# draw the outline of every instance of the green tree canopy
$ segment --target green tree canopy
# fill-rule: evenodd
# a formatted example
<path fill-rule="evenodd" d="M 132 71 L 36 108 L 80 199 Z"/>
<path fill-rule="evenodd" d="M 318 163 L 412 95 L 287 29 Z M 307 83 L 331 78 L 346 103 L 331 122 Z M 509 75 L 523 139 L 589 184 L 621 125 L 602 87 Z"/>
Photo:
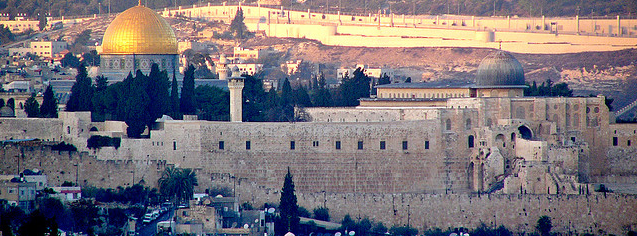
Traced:
<path fill-rule="evenodd" d="M 536 225 L 536 229 L 540 234 L 542 236 L 550 236 L 550 232 L 553 226 L 552 225 L 551 218 L 545 215 L 539 218 Z"/>
<path fill-rule="evenodd" d="M 93 90 L 91 78 L 87 74 L 86 68 L 82 65 L 77 68 L 78 72 L 75 83 L 71 89 L 71 95 L 66 105 L 66 110 L 71 112 L 78 111 L 92 111 L 92 105 Z"/>
<path fill-rule="evenodd" d="M 280 214 L 279 218 L 275 221 L 275 229 L 276 235 L 283 235 L 288 232 L 291 232 L 298 235 L 299 224 L 299 220 L 297 200 L 296 196 L 294 192 L 294 185 L 293 178 L 288 167 L 288 171 L 285 177 L 283 187 L 281 192 L 279 208 Z"/>
<path fill-rule="evenodd" d="M 123 98 L 118 106 L 119 111 L 127 125 L 127 135 L 131 138 L 140 138 L 146 127 L 150 118 L 150 115 L 147 110 L 150 99 L 146 90 L 147 77 L 138 70 L 135 77 L 129 76 L 123 82 L 124 85 Z"/>
<path fill-rule="evenodd" d="M 100 64 L 100 57 L 95 49 L 90 51 L 82 54 L 82 59 L 80 62 L 83 64 L 90 66 L 99 66 Z"/>
<path fill-rule="evenodd" d="M 189 65 L 187 69 L 184 73 L 183 85 L 182 86 L 180 102 L 180 112 L 183 114 L 192 115 L 196 114 L 195 93 L 194 77 L 194 73 L 195 69 L 193 65 Z"/>
<path fill-rule="evenodd" d="M 0 44 L 5 44 L 11 42 L 12 42 L 15 40 L 15 36 L 11 31 L 8 26 L 4 26 L 3 24 L 0 24 Z"/>
<path fill-rule="evenodd" d="M 177 81 L 175 77 L 173 75 L 172 84 L 171 82 L 170 103 L 170 116 L 175 119 L 181 119 L 180 106 L 179 90 Z"/>
<path fill-rule="evenodd" d="M 537 86 L 537 82 L 533 81 L 532 85 L 527 84 L 527 88 L 524 89 L 524 96 L 535 96 L 558 97 L 573 97 L 573 90 L 568 88 L 568 84 L 562 83 L 555 84 L 550 80 L 546 80 L 548 81 L 544 82 L 539 86 Z"/>
<path fill-rule="evenodd" d="M 35 93 L 31 93 L 33 94 L 25 101 L 24 109 L 27 114 L 27 118 L 28 117 L 32 118 L 39 117 L 40 113 L 40 106 L 35 97 Z"/>
<path fill-rule="evenodd" d="M 66 54 L 63 57 L 60 62 L 63 68 L 64 67 L 71 67 L 76 68 L 80 66 L 80 62 L 78 58 L 73 55 L 74 54 L 70 52 Z"/>
<path fill-rule="evenodd" d="M 51 85 L 47 86 L 47 87 L 43 96 L 43 100 L 42 104 L 40 108 L 40 117 L 47 118 L 57 118 L 58 116 L 58 110 L 57 99 L 55 98 L 53 90 Z"/>
<path fill-rule="evenodd" d="M 195 98 L 197 106 L 198 115 L 199 119 L 207 120 L 212 121 L 229 121 L 230 117 L 229 116 L 230 109 L 229 104 L 229 92 L 219 88 L 206 85 L 204 86 L 198 86 L 195 90 Z"/>
<path fill-rule="evenodd" d="M 148 96 L 149 100 L 146 110 L 148 114 L 148 120 L 145 121 L 149 127 L 158 119 L 164 115 L 169 113 L 170 105 L 170 98 L 169 89 L 170 83 L 168 79 L 167 71 L 160 71 L 158 65 L 155 63 L 153 63 L 146 82 L 146 92 Z"/>
<path fill-rule="evenodd" d="M 35 211 L 31 212 L 27 221 L 22 224 L 19 229 L 19 235 L 40 236 L 45 236 L 47 232 L 49 232 L 47 220 L 44 216 L 40 211 L 36 209 Z"/>
<path fill-rule="evenodd" d="M 319 208 L 315 208 L 313 211 L 314 219 L 326 221 L 329 221 L 330 219 L 329 210 L 328 208 L 320 207 Z"/>
<path fill-rule="evenodd" d="M 160 189 L 160 193 L 173 199 L 174 203 L 186 202 L 193 197 L 193 189 L 197 184 L 197 180 L 195 172 L 190 169 L 184 169 L 171 167 L 167 167 L 162 173 L 161 178 L 157 181 Z"/>
<path fill-rule="evenodd" d="M 40 31 L 44 30 L 46 28 L 47 24 L 47 20 L 44 9 L 43 11 L 42 9 L 38 14 L 38 19 L 39 21 L 38 26 Z"/>
<path fill-rule="evenodd" d="M 235 39 L 243 39 L 248 37 L 249 36 L 249 32 L 244 22 L 244 16 L 242 8 L 239 7 L 235 16 L 230 25 L 230 30 Z"/>
<path fill-rule="evenodd" d="M 364 74 L 364 70 L 362 68 L 358 68 L 353 72 L 353 77 L 345 76 L 342 78 L 342 82 L 339 88 L 339 106 L 357 106 L 359 103 L 358 99 L 363 98 L 369 97 L 370 93 L 370 78 Z"/>
<path fill-rule="evenodd" d="M 331 94 L 329 90 L 326 86 L 326 82 L 324 77 L 321 73 L 319 80 L 318 78 L 318 85 L 316 89 L 311 92 L 312 96 L 311 97 L 313 105 L 319 107 L 329 107 L 333 105 L 333 102 Z"/>

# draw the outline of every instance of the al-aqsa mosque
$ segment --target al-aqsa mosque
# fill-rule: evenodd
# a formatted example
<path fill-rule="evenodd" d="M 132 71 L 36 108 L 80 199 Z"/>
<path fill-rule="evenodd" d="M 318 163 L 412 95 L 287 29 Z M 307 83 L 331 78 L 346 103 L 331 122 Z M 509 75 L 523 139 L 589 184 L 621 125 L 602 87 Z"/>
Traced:
<path fill-rule="evenodd" d="M 178 54 L 176 37 L 171 27 L 165 19 L 151 9 L 141 5 L 141 0 L 138 6 L 133 7 L 119 14 L 111 23 L 105 32 L 102 43 L 101 64 L 101 74 L 107 77 L 111 81 L 122 81 L 131 71 L 134 75 L 135 71 L 140 70 L 145 74 L 149 73 L 152 64 L 157 63 L 160 69 L 168 72 L 169 78 L 177 73 Z"/>

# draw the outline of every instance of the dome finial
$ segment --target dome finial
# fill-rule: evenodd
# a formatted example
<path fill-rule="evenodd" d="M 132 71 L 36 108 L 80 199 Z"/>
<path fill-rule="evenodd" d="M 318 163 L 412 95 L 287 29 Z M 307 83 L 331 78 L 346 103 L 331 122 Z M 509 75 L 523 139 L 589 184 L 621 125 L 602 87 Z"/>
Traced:
<path fill-rule="evenodd" d="M 138 5 L 141 6 L 142 6 L 142 0 L 138 0 Z"/>

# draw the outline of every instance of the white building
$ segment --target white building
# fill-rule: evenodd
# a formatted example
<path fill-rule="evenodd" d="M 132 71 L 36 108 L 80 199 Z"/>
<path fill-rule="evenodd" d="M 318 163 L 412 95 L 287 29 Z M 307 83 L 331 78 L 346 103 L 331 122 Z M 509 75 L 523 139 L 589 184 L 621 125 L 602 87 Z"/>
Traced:
<path fill-rule="evenodd" d="M 263 64 L 253 63 L 237 63 L 233 64 L 228 64 L 229 69 L 230 68 L 232 68 L 235 66 L 238 68 L 242 75 L 244 74 L 251 75 L 257 74 L 263 70 Z"/>
<path fill-rule="evenodd" d="M 30 81 L 26 80 L 16 80 L 2 85 L 2 86 L 5 91 L 12 92 L 30 92 Z"/>
<path fill-rule="evenodd" d="M 57 57 L 56 54 L 60 54 L 63 51 L 67 49 L 68 44 L 64 41 L 34 41 L 29 43 L 28 47 L 12 48 L 9 49 L 9 56 L 24 56 L 28 53 L 36 55 L 45 58 L 50 58 Z"/>
<path fill-rule="evenodd" d="M 393 69 L 385 68 L 371 68 L 367 65 L 359 64 L 355 66 L 357 67 L 351 68 L 343 68 L 337 69 L 337 80 L 341 80 L 345 75 L 352 77 L 357 68 L 360 68 L 364 70 L 364 74 L 368 76 L 369 77 L 375 78 L 379 78 L 385 74 L 391 78 L 393 78 L 395 74 Z"/>
<path fill-rule="evenodd" d="M 81 199 L 82 195 L 81 194 L 81 187 L 52 187 L 52 189 L 57 193 L 52 196 L 58 198 L 62 201 L 75 201 Z"/>

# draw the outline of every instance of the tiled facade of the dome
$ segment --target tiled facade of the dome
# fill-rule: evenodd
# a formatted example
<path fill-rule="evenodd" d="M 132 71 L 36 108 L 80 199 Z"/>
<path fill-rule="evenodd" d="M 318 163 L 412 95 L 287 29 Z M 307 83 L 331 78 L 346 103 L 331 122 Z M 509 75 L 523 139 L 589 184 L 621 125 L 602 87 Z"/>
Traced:
<path fill-rule="evenodd" d="M 165 69 L 170 77 L 178 75 L 178 58 L 177 43 L 175 35 L 170 25 L 159 15 L 152 10 L 140 5 L 131 8 L 118 15 L 109 26 L 104 35 L 100 60 L 100 73 L 112 82 L 122 81 L 129 73 L 135 74 L 135 71 L 140 70 L 145 74 L 148 74 L 153 63 L 157 63 L 161 71 Z"/>

